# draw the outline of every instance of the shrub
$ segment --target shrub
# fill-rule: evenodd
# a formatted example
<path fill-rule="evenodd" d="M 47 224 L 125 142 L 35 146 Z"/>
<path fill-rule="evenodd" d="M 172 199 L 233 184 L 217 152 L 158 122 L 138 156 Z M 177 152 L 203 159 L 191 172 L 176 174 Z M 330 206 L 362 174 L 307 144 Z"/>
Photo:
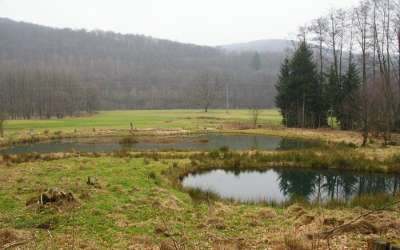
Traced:
<path fill-rule="evenodd" d="M 156 173 L 152 171 L 152 172 L 149 173 L 148 177 L 151 179 L 155 180 L 157 177 Z"/>

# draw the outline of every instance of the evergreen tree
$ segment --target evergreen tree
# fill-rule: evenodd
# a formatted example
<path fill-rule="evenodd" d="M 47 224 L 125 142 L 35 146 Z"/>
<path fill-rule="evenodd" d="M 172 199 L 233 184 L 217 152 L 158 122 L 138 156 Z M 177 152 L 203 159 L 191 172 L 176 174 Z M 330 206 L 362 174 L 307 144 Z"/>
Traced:
<path fill-rule="evenodd" d="M 337 119 L 340 125 L 341 129 L 346 130 L 354 129 L 357 125 L 358 115 L 360 113 L 359 96 L 359 90 L 361 82 L 358 71 L 354 63 L 350 63 L 348 70 L 346 74 L 343 78 L 343 85 L 338 95 L 339 103 L 336 113 Z"/>
<path fill-rule="evenodd" d="M 321 98 L 320 93 L 320 85 L 318 80 L 318 76 L 315 63 L 313 61 L 313 55 L 312 51 L 305 42 L 302 42 L 296 51 L 290 63 L 290 81 L 289 87 L 292 91 L 291 97 L 295 102 L 296 106 L 297 126 L 306 127 L 318 127 L 319 123 L 320 109 L 321 107 L 319 106 Z"/>
<path fill-rule="evenodd" d="M 251 64 L 251 66 L 255 71 L 259 71 L 261 68 L 261 61 L 260 56 L 258 52 L 256 52 L 253 57 Z"/>
<path fill-rule="evenodd" d="M 323 85 L 317 72 L 315 63 L 313 61 L 313 55 L 312 51 L 305 42 L 302 42 L 294 54 L 293 58 L 289 61 L 286 59 L 282 65 L 278 83 L 276 87 L 278 92 L 276 103 L 284 117 L 284 124 L 289 127 L 310 127 L 314 128 L 322 126 L 326 124 L 326 110 L 327 110 L 323 94 Z"/>
<path fill-rule="evenodd" d="M 275 102 L 276 106 L 280 108 L 280 111 L 283 118 L 283 123 L 286 127 L 287 126 L 293 125 L 293 121 L 291 121 L 287 120 L 291 117 L 292 117 L 289 113 L 291 109 L 290 108 L 289 82 L 290 78 L 289 59 L 285 58 L 283 63 L 282 63 L 279 75 L 277 84 L 275 86 L 277 90 L 278 94 L 277 94 Z"/>

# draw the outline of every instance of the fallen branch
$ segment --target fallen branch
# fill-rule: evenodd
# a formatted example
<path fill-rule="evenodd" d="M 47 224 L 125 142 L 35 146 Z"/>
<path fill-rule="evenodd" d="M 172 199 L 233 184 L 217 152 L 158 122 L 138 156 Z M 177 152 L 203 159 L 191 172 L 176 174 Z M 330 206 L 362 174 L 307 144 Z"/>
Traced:
<path fill-rule="evenodd" d="M 380 208 L 373 210 L 367 212 L 362 214 L 354 219 L 346 223 L 328 230 L 315 234 L 313 235 L 316 236 L 319 238 L 327 239 L 334 235 L 337 232 L 350 226 L 361 219 L 367 216 L 381 211 L 386 210 L 391 207 L 395 205 L 400 204 L 400 200 L 396 200 Z"/>
<path fill-rule="evenodd" d="M 0 250 L 5 250 L 18 246 L 26 244 L 31 240 L 24 240 L 22 241 L 9 243 L 3 246 Z"/>

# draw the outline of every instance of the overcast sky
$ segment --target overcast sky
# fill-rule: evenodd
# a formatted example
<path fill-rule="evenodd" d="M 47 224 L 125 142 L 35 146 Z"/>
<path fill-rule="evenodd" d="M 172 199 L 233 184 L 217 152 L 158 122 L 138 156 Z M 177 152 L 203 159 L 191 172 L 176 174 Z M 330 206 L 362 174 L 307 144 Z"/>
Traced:
<path fill-rule="evenodd" d="M 351 7 L 357 0 L 205 0 L 0 0 L 0 16 L 54 27 L 62 27 L 110 30 L 123 33 L 141 34 L 183 42 L 193 43 L 203 45 L 217 45 L 271 38 L 288 38 L 296 32 L 298 26 L 303 24 L 314 18 L 327 12 L 332 7 Z"/>

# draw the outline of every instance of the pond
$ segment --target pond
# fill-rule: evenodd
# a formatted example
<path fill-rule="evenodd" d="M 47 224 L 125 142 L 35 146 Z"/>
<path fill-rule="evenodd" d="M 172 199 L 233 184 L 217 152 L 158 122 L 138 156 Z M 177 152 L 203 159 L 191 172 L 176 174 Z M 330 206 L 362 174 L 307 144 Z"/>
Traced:
<path fill-rule="evenodd" d="M 243 171 L 239 172 L 220 170 L 216 170 L 195 174 L 191 174 L 182 179 L 182 187 L 199 189 L 205 192 L 209 191 L 224 199 L 230 199 L 241 202 L 276 202 L 280 203 L 300 199 L 312 202 L 323 202 L 333 200 L 349 201 L 354 197 L 371 194 L 386 194 L 395 195 L 399 190 L 400 176 L 394 175 L 328 170 L 288 169 L 271 169 L 264 171 Z"/>
<path fill-rule="evenodd" d="M 161 150 L 165 149 L 188 150 L 209 150 L 218 149 L 225 146 L 235 150 L 247 150 L 251 149 L 270 150 L 283 150 L 307 148 L 316 147 L 322 144 L 316 141 L 303 140 L 299 139 L 290 139 L 278 137 L 257 135 L 204 134 L 200 136 L 179 138 L 170 142 L 141 141 L 138 137 L 139 142 L 134 144 L 126 145 L 121 145 L 118 138 L 92 141 L 88 140 L 71 139 L 29 144 L 16 145 L 5 149 L 0 149 L 0 154 L 16 154 L 36 152 L 39 153 L 50 153 L 75 151 L 84 152 L 111 152 L 123 149 L 146 150 Z"/>

